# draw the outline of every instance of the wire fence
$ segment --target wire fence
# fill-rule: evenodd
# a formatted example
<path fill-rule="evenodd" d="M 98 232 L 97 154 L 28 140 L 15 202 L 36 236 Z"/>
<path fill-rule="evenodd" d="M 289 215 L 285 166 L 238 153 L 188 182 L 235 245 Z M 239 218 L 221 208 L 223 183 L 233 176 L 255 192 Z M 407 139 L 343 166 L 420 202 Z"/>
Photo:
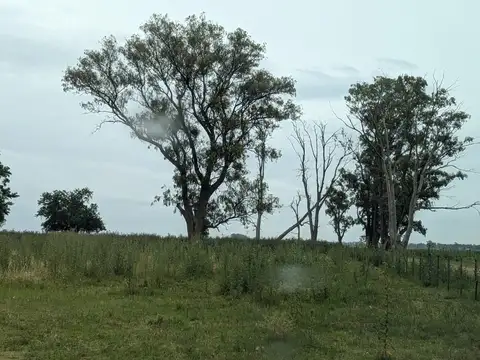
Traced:
<path fill-rule="evenodd" d="M 380 250 L 361 249 L 351 248 L 350 255 L 353 259 L 364 262 L 368 265 L 377 266 L 384 264 L 393 272 L 399 276 L 405 278 L 415 281 L 426 287 L 442 288 L 447 290 L 452 296 L 467 297 L 478 301 L 480 297 L 479 290 L 479 264 L 478 255 L 473 253 L 466 253 L 451 251 L 423 250 L 401 250 L 385 252 Z"/>
<path fill-rule="evenodd" d="M 426 287 L 444 289 L 452 296 L 479 300 L 479 261 L 480 255 L 476 252 L 428 249 L 424 250 L 415 249 L 388 251 L 358 247 L 341 246 L 337 244 L 324 242 L 262 240 L 258 242 L 250 240 L 214 239 L 201 244 L 193 245 L 179 238 L 148 236 L 143 234 L 126 236 L 112 234 L 94 237 L 71 234 L 54 234 L 8 233 L 0 233 L 0 275 L 10 269 L 28 269 L 38 265 L 35 261 L 39 261 L 48 268 L 49 273 L 57 274 L 62 269 L 72 272 L 92 273 L 97 276 L 122 273 L 121 268 L 126 267 L 132 271 L 136 258 L 150 252 L 155 255 L 155 262 L 166 267 L 169 272 L 183 264 L 188 268 L 211 261 L 214 267 L 224 258 L 226 264 L 232 256 L 236 258 L 241 253 L 254 253 L 256 257 L 265 255 L 263 262 L 267 263 L 267 258 L 275 262 L 289 264 L 313 264 L 324 254 L 335 258 L 335 262 L 361 262 L 363 275 L 367 276 L 370 267 L 385 267 L 392 273 Z M 241 262 L 240 267 L 247 266 Z"/>

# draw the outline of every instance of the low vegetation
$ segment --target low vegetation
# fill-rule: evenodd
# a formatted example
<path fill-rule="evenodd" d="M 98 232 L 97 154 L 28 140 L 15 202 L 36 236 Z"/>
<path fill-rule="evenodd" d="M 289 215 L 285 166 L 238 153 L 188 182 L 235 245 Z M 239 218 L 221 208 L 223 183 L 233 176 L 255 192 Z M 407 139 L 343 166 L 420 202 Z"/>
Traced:
<path fill-rule="evenodd" d="M 0 232 L 0 359 L 312 359 L 421 359 L 479 360 L 480 348 L 480 311 L 477 258 L 470 253 L 446 251 L 430 243 L 425 250 L 409 250 L 411 233 L 426 235 L 427 229 L 418 218 L 419 211 L 478 209 L 480 202 L 453 206 L 440 202 L 442 193 L 468 174 L 455 163 L 477 140 L 461 135 L 470 115 L 461 110 L 451 92 L 442 82 L 405 74 L 393 77 L 381 76 L 351 85 L 344 99 L 348 111 L 339 119 L 345 127 L 329 130 L 326 123 L 302 120 L 302 110 L 295 100 L 295 79 L 276 75 L 262 67 L 267 49 L 241 29 L 230 31 L 201 15 L 177 22 L 164 15 L 153 15 L 136 33 L 120 44 L 114 36 L 104 38 L 97 49 L 86 50 L 75 65 L 66 67 L 62 83 L 64 91 L 83 96 L 82 107 L 91 114 L 108 114 L 99 123 L 119 123 L 173 166 L 173 182 L 154 201 L 173 208 L 185 219 L 186 239 L 142 235 L 122 236 L 111 234 L 89 235 L 107 230 L 90 188 L 44 192 L 37 203 L 45 234 Z M 294 127 L 290 139 L 298 160 L 299 181 L 297 194 L 290 204 L 296 219 L 273 240 L 261 240 L 262 219 L 281 208 L 280 198 L 269 190 L 266 166 L 280 158 L 281 152 L 269 145 L 281 124 L 288 122 Z M 4 223 L 18 194 L 10 189 L 10 168 L 0 162 L 0 228 Z M 210 232 L 235 220 L 255 228 L 255 239 L 214 239 Z M 338 244 L 320 242 L 320 218 L 325 211 L 337 236 Z M 347 230 L 361 225 L 363 247 L 342 246 Z M 284 241 L 294 231 L 298 240 L 305 225 L 310 241 Z M 254 159 L 254 171 L 246 165 Z"/>
<path fill-rule="evenodd" d="M 446 254 L 415 251 L 409 253 L 381 252 L 320 242 L 228 240 L 216 239 L 194 243 L 176 238 L 160 238 L 152 236 L 84 235 L 69 233 L 5 233 L 0 234 L 0 359 L 124 359 L 391 359 L 477 359 L 480 351 L 480 301 L 475 301 L 472 292 L 459 294 L 456 277 L 452 276 L 450 290 L 444 285 L 442 276 L 435 282 L 436 266 L 426 267 L 428 257 Z M 422 274 L 433 271 L 431 285 L 423 282 L 399 264 L 417 263 L 414 274 L 420 273 L 419 258 L 424 259 Z M 455 256 L 467 263 L 475 263 L 471 255 L 450 253 L 452 264 L 457 263 Z M 464 281 L 470 285 L 472 278 L 464 271 Z"/>

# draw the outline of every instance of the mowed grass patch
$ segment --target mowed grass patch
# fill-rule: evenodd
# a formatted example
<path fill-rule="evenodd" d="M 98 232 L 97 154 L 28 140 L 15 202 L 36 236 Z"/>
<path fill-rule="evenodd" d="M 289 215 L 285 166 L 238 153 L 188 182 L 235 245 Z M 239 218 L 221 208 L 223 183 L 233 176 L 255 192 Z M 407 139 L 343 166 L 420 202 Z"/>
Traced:
<path fill-rule="evenodd" d="M 3 272 L 0 291 L 0 358 L 35 359 L 356 359 L 381 359 L 380 355 L 388 355 L 390 359 L 478 359 L 480 338 L 480 304 L 467 299 L 452 299 L 441 289 L 425 288 L 383 269 L 367 267 L 362 263 L 349 260 L 339 248 L 325 248 L 319 251 L 291 245 L 264 247 L 251 244 L 230 244 L 206 248 L 202 245 L 169 242 L 164 244 L 138 241 L 118 247 L 121 238 L 103 239 L 96 245 L 94 238 L 68 237 L 64 239 L 44 239 L 43 247 L 20 241 Z M 97 251 L 108 248 L 108 241 L 112 242 L 111 253 Z"/>
<path fill-rule="evenodd" d="M 42 287 L 9 284 L 1 286 L 0 307 L 0 348 L 3 353 L 22 354 L 24 359 L 160 359 L 351 359 L 375 359 L 382 348 L 382 340 L 384 312 L 382 288 L 370 283 L 348 292 L 333 292 L 330 297 L 319 302 L 304 301 L 290 294 L 273 306 L 263 304 L 250 297 L 230 298 L 214 294 L 206 294 L 203 287 L 191 281 L 164 289 L 136 295 L 126 295 L 122 283 L 91 285 L 62 286 L 49 284 Z M 397 283 L 390 290 L 393 302 L 390 306 L 388 349 L 394 359 L 477 359 L 479 352 L 480 308 L 476 303 L 442 299 L 434 290 L 420 288 L 397 278 Z"/>
<path fill-rule="evenodd" d="M 121 359 L 125 358 L 140 359 L 339 359 L 375 359 L 384 346 L 382 341 L 384 312 L 382 288 L 372 281 L 349 291 L 333 291 L 329 298 L 316 302 L 292 295 L 284 296 L 274 305 L 267 305 L 249 296 L 232 298 L 205 292 L 204 287 L 193 281 L 185 282 L 169 288 L 131 295 L 125 293 L 125 285 L 121 283 L 67 286 L 48 284 L 43 286 L 3 284 L 0 289 L 0 348 L 3 353 L 23 354 L 23 359 Z M 389 323 L 388 348 L 394 359 L 477 359 L 479 352 L 480 308 L 476 303 L 444 299 L 434 290 L 420 288 L 401 279 L 396 279 L 396 284 L 390 290 L 392 300 Z"/>

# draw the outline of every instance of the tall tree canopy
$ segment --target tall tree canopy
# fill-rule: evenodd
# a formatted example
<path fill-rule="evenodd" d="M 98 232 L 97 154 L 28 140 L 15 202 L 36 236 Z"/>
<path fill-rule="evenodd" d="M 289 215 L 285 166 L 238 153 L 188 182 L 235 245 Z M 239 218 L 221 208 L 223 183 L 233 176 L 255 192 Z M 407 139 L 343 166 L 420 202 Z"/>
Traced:
<path fill-rule="evenodd" d="M 346 98 L 349 115 L 346 125 L 359 135 L 359 148 L 355 153 L 356 167 L 351 171 L 343 171 L 340 190 L 347 188 L 354 195 L 358 216 L 357 222 L 363 226 L 367 243 L 371 246 L 382 244 L 387 247 L 399 244 L 406 247 L 414 230 L 426 235 L 426 229 L 421 222 L 415 219 L 416 213 L 421 210 L 452 209 L 468 208 L 478 205 L 478 202 L 459 207 L 435 206 L 441 194 L 453 181 L 465 179 L 467 175 L 456 166 L 456 161 L 475 140 L 471 137 L 460 138 L 459 133 L 470 116 L 458 108 L 455 98 L 451 97 L 448 89 L 436 82 L 430 90 L 427 82 L 424 78 L 404 75 L 396 78 L 376 77 L 372 83 L 359 83 L 352 85 Z"/>
<path fill-rule="evenodd" d="M 44 231 L 63 231 L 84 232 L 91 233 L 105 230 L 105 225 L 99 213 L 97 204 L 93 203 L 89 204 L 94 193 L 88 188 L 82 188 L 71 191 L 61 190 L 56 190 L 52 192 L 44 192 L 38 201 L 39 209 L 36 216 L 45 218 L 41 225 Z"/>
<path fill-rule="evenodd" d="M 12 192 L 9 185 L 10 181 L 11 172 L 9 166 L 3 165 L 0 161 L 0 228 L 5 223 L 6 219 L 10 212 L 10 209 L 13 204 L 12 200 L 20 196 L 16 192 Z"/>
<path fill-rule="evenodd" d="M 165 190 L 161 198 L 164 204 L 174 206 L 185 219 L 189 238 L 194 238 L 210 228 L 216 228 L 232 219 L 245 220 L 250 214 L 245 196 L 246 152 L 255 145 L 256 128 L 272 128 L 275 122 L 297 117 L 299 111 L 290 98 L 296 94 L 294 80 L 288 77 L 277 77 L 259 67 L 265 55 L 265 46 L 254 42 L 242 28 L 229 33 L 221 26 L 208 21 L 203 15 L 188 17 L 184 23 L 173 21 L 166 16 L 154 15 L 141 27 L 142 35 L 132 35 L 123 45 L 119 45 L 113 36 L 104 39 L 99 50 L 87 50 L 76 66 L 67 68 L 63 80 L 64 90 L 87 95 L 94 99 L 81 105 L 92 113 L 105 113 L 109 116 L 104 122 L 120 123 L 128 127 L 136 137 L 159 151 L 174 167 L 173 186 Z"/>

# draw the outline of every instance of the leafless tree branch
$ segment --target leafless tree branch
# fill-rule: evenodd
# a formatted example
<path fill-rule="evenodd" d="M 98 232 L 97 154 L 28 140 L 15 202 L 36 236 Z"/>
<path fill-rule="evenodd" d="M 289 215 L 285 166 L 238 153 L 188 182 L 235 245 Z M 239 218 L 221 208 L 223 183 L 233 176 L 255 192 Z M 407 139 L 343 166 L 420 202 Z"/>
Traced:
<path fill-rule="evenodd" d="M 301 179 L 303 191 L 303 196 L 306 201 L 306 211 L 304 215 L 296 218 L 296 222 L 279 235 L 278 240 L 282 239 L 306 220 L 309 227 L 311 240 L 316 241 L 318 237 L 318 231 L 320 211 L 324 204 L 328 193 L 338 178 L 340 168 L 347 164 L 351 154 L 351 142 L 349 137 L 345 133 L 343 129 L 335 131 L 331 135 L 327 135 L 326 124 L 315 122 L 310 125 L 304 120 L 294 124 L 294 131 L 290 140 L 289 139 L 300 162 L 299 171 L 299 176 Z M 314 179 L 313 190 L 310 181 L 312 169 L 308 166 L 308 159 L 313 159 L 313 175 Z"/>

